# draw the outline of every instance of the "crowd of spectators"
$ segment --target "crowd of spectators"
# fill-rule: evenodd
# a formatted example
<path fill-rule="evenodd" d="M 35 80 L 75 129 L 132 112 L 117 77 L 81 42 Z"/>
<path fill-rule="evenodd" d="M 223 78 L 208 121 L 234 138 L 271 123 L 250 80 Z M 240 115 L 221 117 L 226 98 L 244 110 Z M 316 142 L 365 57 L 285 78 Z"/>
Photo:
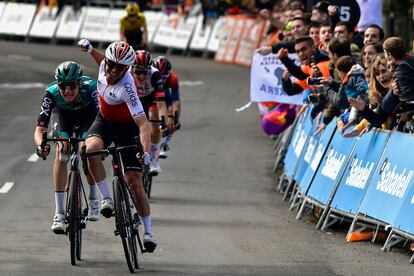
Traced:
<path fill-rule="evenodd" d="M 271 1 L 273 5 L 263 6 L 259 14 L 272 23 L 267 33 L 268 45 L 257 50 L 261 55 L 275 54 L 287 68 L 282 77 L 283 88 L 288 95 L 304 94 L 304 103 L 301 112 L 311 106 L 311 117 L 319 121 L 317 133 L 323 130 L 335 118 L 339 131 L 346 137 L 361 135 L 372 128 L 395 129 L 406 132 L 414 132 L 414 57 L 409 54 L 404 40 L 400 37 L 385 37 L 383 29 L 377 24 L 365 24 L 365 30 L 358 32 L 357 27 L 349 22 L 340 21 L 338 8 L 325 1 L 316 1 L 307 14 L 302 1 Z M 297 65 L 288 57 L 288 53 L 296 53 L 301 64 Z"/>

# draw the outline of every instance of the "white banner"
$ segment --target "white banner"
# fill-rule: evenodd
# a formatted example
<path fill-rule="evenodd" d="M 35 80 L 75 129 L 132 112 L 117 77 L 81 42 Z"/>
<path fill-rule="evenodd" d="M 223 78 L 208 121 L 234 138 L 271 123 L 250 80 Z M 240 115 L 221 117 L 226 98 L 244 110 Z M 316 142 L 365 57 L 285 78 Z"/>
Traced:
<path fill-rule="evenodd" d="M 260 55 L 259 53 L 255 53 L 252 60 L 250 82 L 250 97 L 252 102 L 276 102 L 301 105 L 303 104 L 303 95 L 302 93 L 292 96 L 288 96 L 284 91 L 282 87 L 282 75 L 285 69 L 285 67 L 277 57 L 276 55 L 272 54 L 265 56 Z M 296 54 L 289 54 L 290 59 L 298 60 Z"/>
<path fill-rule="evenodd" d="M 0 21 L 3 15 L 5 4 L 4 2 L 0 2 Z"/>
<path fill-rule="evenodd" d="M 29 36 L 34 37 L 39 37 L 52 38 L 54 35 L 58 25 L 61 15 L 57 18 L 56 17 L 56 16 L 58 9 L 57 7 L 54 7 L 51 11 L 48 6 L 44 6 L 37 14 L 30 30 L 29 35 Z"/>
<path fill-rule="evenodd" d="M 109 42 L 118 41 L 120 40 L 120 20 L 126 13 L 124 9 L 112 9 L 109 14 L 101 39 L 103 41 Z"/>
<path fill-rule="evenodd" d="M 178 15 L 176 14 L 171 14 L 171 15 L 163 17 L 157 32 L 153 40 L 154 44 L 166 47 L 170 47 L 171 45 L 171 41 L 173 38 L 175 34 L 175 26 L 178 20 Z"/>
<path fill-rule="evenodd" d="M 195 28 L 197 17 L 191 16 L 186 18 L 184 17 L 180 17 L 177 25 L 173 34 L 173 38 L 170 42 L 170 47 L 178 49 L 185 50 L 187 49 L 190 42 L 191 37 Z"/>
<path fill-rule="evenodd" d="M 59 39 L 77 39 L 79 36 L 81 25 L 85 16 L 85 8 L 79 9 L 75 15 L 71 6 L 64 6 L 63 10 L 60 16 L 61 18 L 55 37 Z"/>
<path fill-rule="evenodd" d="M 2 17 L 0 21 L 0 33 L 6 34 L 10 34 L 23 36 L 27 35 L 35 13 L 36 9 L 36 5 L 29 4 L 8 3 L 5 7 Z"/>
<path fill-rule="evenodd" d="M 163 18 L 165 15 L 161 12 L 148 11 L 144 11 L 144 15 L 146 19 L 147 24 L 148 36 L 148 42 L 151 44 L 153 41 L 161 22 L 162 22 Z"/>
<path fill-rule="evenodd" d="M 82 28 L 80 37 L 88 39 L 94 41 L 102 41 L 102 38 L 104 31 L 108 18 L 110 9 L 106 8 L 88 7 L 86 9 L 86 18 Z"/>
<path fill-rule="evenodd" d="M 206 50 L 212 28 L 212 26 L 210 25 L 206 26 L 205 25 L 203 29 L 203 15 L 199 15 L 197 19 L 197 23 L 195 29 L 190 45 L 190 49 L 193 50 L 202 51 Z"/>
<path fill-rule="evenodd" d="M 215 52 L 218 50 L 220 42 L 220 33 L 224 20 L 224 18 L 223 17 L 219 17 L 214 24 L 212 28 L 212 31 L 209 40 L 207 48 L 208 51 Z"/>

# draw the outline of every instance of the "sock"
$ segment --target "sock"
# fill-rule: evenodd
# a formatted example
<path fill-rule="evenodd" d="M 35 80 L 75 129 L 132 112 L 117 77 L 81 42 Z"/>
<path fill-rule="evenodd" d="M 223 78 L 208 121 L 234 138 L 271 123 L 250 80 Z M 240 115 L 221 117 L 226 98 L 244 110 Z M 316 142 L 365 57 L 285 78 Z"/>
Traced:
<path fill-rule="evenodd" d="M 55 192 L 55 206 L 56 204 L 55 214 L 63 214 L 65 213 L 65 209 L 64 204 L 65 206 L 65 192 Z"/>
<path fill-rule="evenodd" d="M 111 196 L 109 192 L 108 185 L 106 178 L 100 182 L 95 183 L 95 184 L 99 190 L 102 196 L 102 198 L 111 198 Z"/>
<path fill-rule="evenodd" d="M 162 138 L 162 144 L 168 144 L 171 139 L 172 135 L 171 136 L 170 134 Z"/>
<path fill-rule="evenodd" d="M 160 144 L 158 143 L 151 143 L 150 156 L 152 161 L 153 160 L 158 160 L 159 151 L 160 147 Z"/>
<path fill-rule="evenodd" d="M 97 200 L 98 198 L 97 189 L 97 185 L 95 184 L 93 185 L 89 185 L 89 199 L 92 200 Z"/>
<path fill-rule="evenodd" d="M 144 227 L 144 233 L 148 233 L 152 235 L 153 234 L 152 231 L 152 223 L 151 216 L 149 215 L 145 217 L 140 217 L 141 219 L 141 221 Z"/>

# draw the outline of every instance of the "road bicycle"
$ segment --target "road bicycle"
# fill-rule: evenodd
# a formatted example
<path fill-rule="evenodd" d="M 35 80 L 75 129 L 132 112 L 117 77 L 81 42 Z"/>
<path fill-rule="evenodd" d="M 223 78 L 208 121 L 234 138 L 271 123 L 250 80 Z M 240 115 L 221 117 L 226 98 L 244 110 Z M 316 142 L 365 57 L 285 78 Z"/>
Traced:
<path fill-rule="evenodd" d="M 112 181 L 114 200 L 115 231 L 114 232 L 115 236 L 120 236 L 121 238 L 127 265 L 131 273 L 135 272 L 139 267 L 137 252 L 139 247 L 142 254 L 148 252 L 143 246 L 138 229 L 140 223 L 138 214 L 134 211 L 133 196 L 124 178 L 123 168 L 122 164 L 121 151 L 134 149 L 138 149 L 142 153 L 142 146 L 140 146 L 139 139 L 136 145 L 119 146 L 117 139 L 114 139 L 114 146 L 101 150 L 90 152 L 83 152 L 83 158 L 100 155 L 107 157 L 111 154 L 111 158 L 113 173 L 113 179 Z"/>
<path fill-rule="evenodd" d="M 87 216 L 89 208 L 81 177 L 79 166 L 79 143 L 84 141 L 84 139 L 80 138 L 80 132 L 79 127 L 74 127 L 75 136 L 68 138 L 47 138 L 47 132 L 43 133 L 41 146 L 43 150 L 48 142 L 62 143 L 67 142 L 70 146 L 70 171 L 68 177 L 66 188 L 68 191 L 66 197 L 66 204 L 65 223 L 67 226 L 64 233 L 69 236 L 71 264 L 76 266 L 76 260 L 81 261 L 82 243 L 82 232 L 86 227 Z M 85 204 L 86 208 L 82 208 L 83 204 Z"/>

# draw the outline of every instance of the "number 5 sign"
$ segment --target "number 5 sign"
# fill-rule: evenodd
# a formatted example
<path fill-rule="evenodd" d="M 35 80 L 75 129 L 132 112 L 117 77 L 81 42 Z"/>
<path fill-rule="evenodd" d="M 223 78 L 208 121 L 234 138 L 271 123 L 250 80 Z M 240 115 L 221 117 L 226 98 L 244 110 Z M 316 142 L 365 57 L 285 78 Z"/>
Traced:
<path fill-rule="evenodd" d="M 357 25 L 360 18 L 360 14 L 361 14 L 359 6 L 356 0 L 332 0 L 332 5 L 336 6 L 338 8 L 340 16 L 340 21 L 350 22 L 351 24 L 355 26 Z"/>

